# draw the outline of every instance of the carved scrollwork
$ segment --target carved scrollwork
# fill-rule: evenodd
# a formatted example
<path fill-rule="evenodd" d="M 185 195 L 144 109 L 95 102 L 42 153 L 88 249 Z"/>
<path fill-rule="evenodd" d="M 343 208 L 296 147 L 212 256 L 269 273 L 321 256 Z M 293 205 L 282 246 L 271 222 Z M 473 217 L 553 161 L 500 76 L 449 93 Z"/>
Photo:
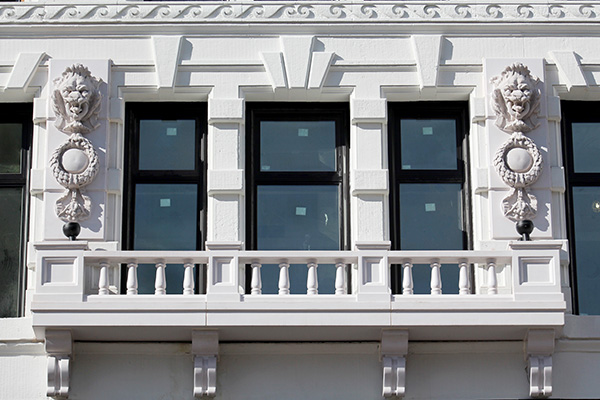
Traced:
<path fill-rule="evenodd" d="M 541 92 L 537 87 L 539 79 L 531 74 L 528 68 L 524 65 L 520 63 L 516 63 L 509 66 L 498 76 L 494 77 L 491 81 L 495 88 L 492 93 L 493 107 L 497 117 L 496 124 L 499 128 L 508 133 L 513 133 L 517 132 L 526 133 L 531 131 L 538 127 L 537 116 L 539 112 Z"/>
<path fill-rule="evenodd" d="M 97 118 L 100 108 L 102 96 L 99 90 L 100 80 L 92 76 L 88 68 L 80 64 L 75 64 L 64 71 L 60 78 L 55 80 L 55 89 L 52 95 L 52 99 L 53 109 L 56 116 L 55 126 L 61 131 L 65 133 L 79 133 L 83 134 L 88 133 L 98 128 Z"/>

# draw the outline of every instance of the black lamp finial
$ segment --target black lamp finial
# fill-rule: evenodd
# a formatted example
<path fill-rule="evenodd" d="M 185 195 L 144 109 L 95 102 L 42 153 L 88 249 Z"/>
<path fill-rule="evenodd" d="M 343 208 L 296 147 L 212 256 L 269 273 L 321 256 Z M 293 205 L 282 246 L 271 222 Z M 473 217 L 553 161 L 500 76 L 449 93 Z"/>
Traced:
<path fill-rule="evenodd" d="M 519 240 L 524 241 L 530 241 L 530 235 L 534 229 L 534 225 L 532 221 L 530 220 L 521 220 L 516 223 L 516 228 L 517 232 L 522 236 Z"/>
<path fill-rule="evenodd" d="M 69 240 L 74 241 L 75 241 L 81 230 L 81 227 L 79 223 L 75 222 L 69 222 L 63 225 L 63 232 L 65 236 L 69 238 Z"/>

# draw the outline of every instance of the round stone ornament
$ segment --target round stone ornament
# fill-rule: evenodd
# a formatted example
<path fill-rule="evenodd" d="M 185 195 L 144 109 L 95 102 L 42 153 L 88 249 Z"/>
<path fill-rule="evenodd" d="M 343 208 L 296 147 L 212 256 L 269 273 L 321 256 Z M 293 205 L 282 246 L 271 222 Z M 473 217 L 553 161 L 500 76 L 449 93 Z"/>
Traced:
<path fill-rule="evenodd" d="M 506 155 L 506 161 L 510 169 L 515 172 L 521 173 L 526 172 L 532 167 L 533 163 L 533 159 L 531 155 L 525 148 L 516 147 L 509 150 Z"/>
<path fill-rule="evenodd" d="M 89 159 L 85 152 L 80 149 L 76 148 L 72 148 L 65 151 L 62 155 L 62 159 L 61 159 L 63 167 L 66 171 L 73 174 L 77 174 L 82 172 L 86 169 L 89 164 Z"/>

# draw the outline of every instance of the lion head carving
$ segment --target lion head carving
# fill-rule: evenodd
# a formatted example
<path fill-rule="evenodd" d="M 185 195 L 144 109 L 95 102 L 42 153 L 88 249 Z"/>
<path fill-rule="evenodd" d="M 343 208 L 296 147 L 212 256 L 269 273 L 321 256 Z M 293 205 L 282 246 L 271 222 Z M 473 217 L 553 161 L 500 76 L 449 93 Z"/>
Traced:
<path fill-rule="evenodd" d="M 529 132 L 538 127 L 537 116 L 539 112 L 541 92 L 537 87 L 539 79 L 531 74 L 528 67 L 520 63 L 516 63 L 509 66 L 499 75 L 491 79 L 494 89 L 492 93 L 493 107 L 497 117 L 496 124 L 502 130 L 509 133 L 519 132 L 524 133 Z"/>
<path fill-rule="evenodd" d="M 53 107 L 56 117 L 55 126 L 61 131 L 67 133 L 78 133 L 85 134 L 97 129 L 100 125 L 97 120 L 102 98 L 99 88 L 101 81 L 92 76 L 88 68 L 80 64 L 76 64 L 66 68 L 62 75 L 54 81 L 55 89 L 52 95 Z"/>

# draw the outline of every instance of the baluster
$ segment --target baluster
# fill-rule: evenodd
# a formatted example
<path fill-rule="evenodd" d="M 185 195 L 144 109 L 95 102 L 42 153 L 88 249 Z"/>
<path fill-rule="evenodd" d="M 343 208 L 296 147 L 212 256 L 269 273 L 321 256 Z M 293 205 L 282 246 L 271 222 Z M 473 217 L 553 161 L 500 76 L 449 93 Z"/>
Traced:
<path fill-rule="evenodd" d="M 308 269 L 307 284 L 307 295 L 317 295 L 318 293 L 318 285 L 317 268 L 317 264 L 312 262 L 307 264 Z"/>
<path fill-rule="evenodd" d="M 254 295 L 260 295 L 262 292 L 261 269 L 261 264 L 257 263 L 253 263 L 251 266 L 252 270 L 251 283 L 251 294 Z"/>
<path fill-rule="evenodd" d="M 166 295 L 166 277 L 165 272 L 166 266 L 163 262 L 156 263 L 155 291 L 155 295 Z"/>
<path fill-rule="evenodd" d="M 437 262 L 432 262 L 431 265 L 431 294 L 434 295 L 438 295 L 442 293 L 441 273 L 440 268 L 440 264 Z"/>
<path fill-rule="evenodd" d="M 279 266 L 280 269 L 279 274 L 279 280 L 278 284 L 279 290 L 279 295 L 289 295 L 290 293 L 289 269 L 289 264 L 285 263 L 280 263 Z"/>
<path fill-rule="evenodd" d="M 335 295 L 343 295 L 347 294 L 346 283 L 346 268 L 345 264 L 341 263 L 337 263 L 336 266 L 335 290 Z"/>
<path fill-rule="evenodd" d="M 495 262 L 491 261 L 489 262 L 488 263 L 488 278 L 487 276 L 488 283 L 487 281 L 488 285 L 487 293 L 490 294 L 496 294 L 498 293 L 496 273 L 496 266 Z"/>
<path fill-rule="evenodd" d="M 138 295 L 138 288 L 137 269 L 138 265 L 135 263 L 129 263 L 128 266 L 127 276 L 127 280 L 126 284 L 127 286 L 127 290 L 126 295 Z"/>
<path fill-rule="evenodd" d="M 193 295 L 195 286 L 194 277 L 194 264 L 190 263 L 185 263 L 184 266 L 183 292 L 184 295 Z"/>
<path fill-rule="evenodd" d="M 108 273 L 109 264 L 105 262 L 101 262 L 100 264 L 99 289 L 98 294 L 101 295 L 107 295 L 109 294 L 109 290 Z"/>
<path fill-rule="evenodd" d="M 462 295 L 467 295 L 470 293 L 469 288 L 470 288 L 469 281 L 468 266 L 467 262 L 460 262 L 459 267 L 459 294 Z"/>
<path fill-rule="evenodd" d="M 405 295 L 411 295 L 414 293 L 413 288 L 414 287 L 413 282 L 412 271 L 413 265 L 409 262 L 405 262 L 403 265 L 403 276 L 402 283 L 403 287 L 402 294 Z"/>

